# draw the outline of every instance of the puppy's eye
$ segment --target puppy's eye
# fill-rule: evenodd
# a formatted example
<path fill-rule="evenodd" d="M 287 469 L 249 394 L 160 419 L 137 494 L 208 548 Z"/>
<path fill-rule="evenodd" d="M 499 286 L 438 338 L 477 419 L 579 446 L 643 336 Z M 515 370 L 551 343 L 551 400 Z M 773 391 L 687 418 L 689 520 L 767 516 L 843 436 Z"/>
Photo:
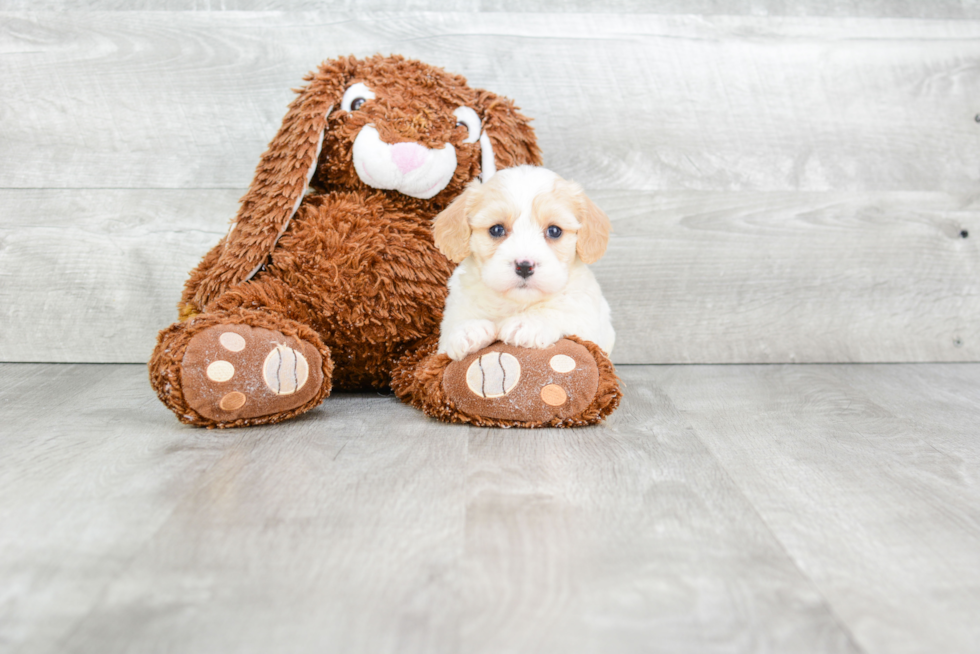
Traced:
<path fill-rule="evenodd" d="M 358 109 L 368 100 L 374 99 L 377 96 L 367 86 L 362 83 L 358 82 L 349 87 L 345 92 L 341 101 L 341 110 L 350 112 Z"/>
<path fill-rule="evenodd" d="M 506 232 L 505 226 L 498 224 L 489 228 L 489 232 L 492 237 L 497 238 L 503 237 Z"/>
<path fill-rule="evenodd" d="M 561 237 L 563 231 L 559 226 L 552 225 L 547 228 L 547 237 L 553 239 L 557 239 Z"/>

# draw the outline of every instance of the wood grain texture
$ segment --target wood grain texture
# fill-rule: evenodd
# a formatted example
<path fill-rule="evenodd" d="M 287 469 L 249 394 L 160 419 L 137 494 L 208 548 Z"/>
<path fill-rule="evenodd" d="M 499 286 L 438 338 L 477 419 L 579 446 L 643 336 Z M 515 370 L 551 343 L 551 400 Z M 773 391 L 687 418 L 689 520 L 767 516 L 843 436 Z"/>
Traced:
<path fill-rule="evenodd" d="M 980 364 L 737 366 L 632 366 L 621 369 L 626 391 L 622 408 L 600 427 L 576 430 L 487 430 L 436 423 L 389 397 L 361 394 L 335 396 L 297 420 L 269 427 L 214 432 L 182 426 L 152 396 L 143 366 L 0 364 L 0 610 L 0 650 L 14 652 L 297 652 L 591 654 L 610 652 L 973 652 L 980 636 L 980 444 L 975 437 L 980 415 Z"/>
<path fill-rule="evenodd" d="M 247 185 L 258 157 L 281 120 L 292 87 L 320 60 L 347 53 L 398 52 L 465 73 L 472 84 L 511 96 L 534 118 L 547 165 L 591 188 L 635 190 L 748 190 L 973 191 L 980 179 L 980 124 L 976 123 L 980 21 L 783 17 L 469 13 L 339 13 L 212 12 L 10 13 L 0 16 L 3 139 L 0 143 L 0 187 L 241 188 Z"/>
<path fill-rule="evenodd" d="M 908 193 L 666 193 L 650 194 L 605 192 L 592 195 L 614 218 L 615 236 L 609 254 L 594 267 L 613 308 L 618 337 L 614 358 L 624 363 L 970 361 L 980 358 L 975 326 L 980 323 L 980 258 L 975 236 L 980 233 L 980 207 L 973 196 Z"/>
<path fill-rule="evenodd" d="M 8 600 L 5 640 L 17 650 L 34 652 L 229 651 L 454 652 L 647 651 L 652 634 L 662 651 L 738 651 L 758 645 L 801 651 L 855 651 L 820 596 L 787 558 L 694 436 L 669 420 L 650 421 L 649 410 L 666 408 L 664 400 L 639 390 L 619 426 L 605 432 L 494 432 L 437 424 L 392 399 L 358 395 L 334 398 L 304 418 L 274 427 L 213 433 L 180 426 L 156 402 L 145 384 L 143 367 L 3 366 L 4 414 L 42 413 L 2 442 L 4 518 L 24 528 L 6 532 L 0 572 Z M 64 402 L 66 386 L 76 393 Z"/>
<path fill-rule="evenodd" d="M 188 272 L 222 236 L 235 212 L 241 191 L 162 190 L 142 191 L 74 190 L 0 191 L 0 313 L 4 327 L 0 332 L 0 360 L 31 361 L 76 361 L 147 362 L 158 331 L 176 320 L 176 304 Z"/>
<path fill-rule="evenodd" d="M 823 597 L 810 585 L 724 471 L 708 453 L 687 421 L 655 383 L 648 367 L 630 367 L 620 371 L 626 391 L 624 406 L 600 427 L 563 431 L 488 430 L 469 437 L 465 565 L 467 600 L 463 626 L 463 651 L 476 653 L 523 652 L 542 654 L 573 652 L 859 652 Z"/>
<path fill-rule="evenodd" d="M 689 363 L 980 360 L 980 343 L 973 327 L 980 322 L 980 258 L 977 250 L 980 222 L 976 197 L 931 193 L 849 194 L 803 193 L 644 193 L 600 191 L 591 195 L 612 217 L 615 230 L 609 252 L 594 268 L 612 307 L 618 340 L 613 359 L 618 363 Z M 224 232 L 241 192 L 221 190 L 0 190 L 0 309 L 0 361 L 142 362 L 148 359 L 157 332 L 175 319 L 175 305 L 187 272 Z"/>
<path fill-rule="evenodd" d="M 67 10 L 158 11 L 382 11 L 416 10 L 461 12 L 490 11 L 569 13 L 575 12 L 732 15 L 775 16 L 891 17 L 937 19 L 980 19 L 980 4 L 975 0 L 930 0 L 926 2 L 911 0 L 602 0 L 533 0 L 436 0 L 430 1 L 404 0 L 0 0 L 0 11 L 63 11 Z"/>
<path fill-rule="evenodd" d="M 687 363 L 978 360 L 977 218 L 976 190 L 980 171 L 980 123 L 976 123 L 980 21 L 960 19 L 978 3 L 736 3 L 723 6 L 735 14 L 707 1 L 698 6 L 705 16 L 671 16 L 670 2 L 648 7 L 662 15 L 564 14 L 540 4 L 538 13 L 396 12 L 10 12 L 0 15 L 0 208 L 0 361 L 145 361 L 158 330 L 169 323 L 186 273 L 222 232 L 301 75 L 323 57 L 397 50 L 466 73 L 472 84 L 514 96 L 535 121 L 549 167 L 582 183 L 612 217 L 618 231 L 597 273 L 613 306 L 620 339 L 613 359 L 620 363 Z"/>
<path fill-rule="evenodd" d="M 50 366 L 3 366 L 0 370 L 0 407 L 3 427 L 0 442 L 0 583 L 0 651 L 61 651 L 78 621 L 97 605 L 109 582 L 127 569 L 134 556 L 148 544 L 187 493 L 186 482 L 200 475 L 218 460 L 217 439 L 198 431 L 195 447 L 179 447 L 189 436 L 161 414 L 158 401 L 148 392 L 144 374 L 139 368 Z"/>
<path fill-rule="evenodd" d="M 974 652 L 980 639 L 980 497 L 980 449 L 976 437 L 980 406 L 976 366 L 850 366 L 674 369 L 656 370 L 656 379 L 804 573 L 811 578 L 865 652 Z"/>
<path fill-rule="evenodd" d="M 366 395 L 341 397 L 283 426 L 245 430 L 209 431 L 179 426 L 151 393 L 143 366 L 0 366 L 0 409 L 5 427 L 0 450 L 0 584 L 4 619 L 0 623 L 0 650 L 50 652 L 223 651 L 453 652 L 458 641 L 454 579 L 463 542 L 465 438 L 392 399 Z"/>

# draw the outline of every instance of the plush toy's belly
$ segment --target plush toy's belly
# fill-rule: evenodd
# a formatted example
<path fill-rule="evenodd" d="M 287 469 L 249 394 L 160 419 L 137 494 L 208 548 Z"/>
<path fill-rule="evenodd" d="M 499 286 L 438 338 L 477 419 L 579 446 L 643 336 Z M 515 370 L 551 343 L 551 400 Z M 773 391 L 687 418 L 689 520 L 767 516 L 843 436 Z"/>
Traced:
<path fill-rule="evenodd" d="M 331 348 L 335 366 L 334 381 L 335 388 L 387 387 L 393 362 L 413 344 L 426 337 L 437 333 L 447 292 L 446 284 L 454 266 L 434 247 L 430 227 L 431 217 L 383 206 L 382 202 L 346 195 L 333 195 L 307 199 L 274 251 L 269 272 L 279 278 L 305 307 L 322 339 Z"/>

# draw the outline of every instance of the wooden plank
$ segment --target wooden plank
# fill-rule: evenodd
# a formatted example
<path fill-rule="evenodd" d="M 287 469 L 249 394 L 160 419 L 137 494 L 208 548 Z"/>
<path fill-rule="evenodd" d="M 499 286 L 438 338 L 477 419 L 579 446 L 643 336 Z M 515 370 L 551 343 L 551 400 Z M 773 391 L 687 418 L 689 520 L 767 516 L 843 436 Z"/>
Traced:
<path fill-rule="evenodd" d="M 152 397 L 141 366 L 54 366 L 0 365 L 0 424 L 20 420 L 18 431 L 0 440 L 0 516 L 18 528 L 0 533 L 0 588 L 4 588 L 3 642 L 15 651 L 46 652 L 218 651 L 457 652 L 714 652 L 745 651 L 858 652 L 821 596 L 794 564 L 644 367 L 623 371 L 630 391 L 622 408 L 601 428 L 572 431 L 481 430 L 437 423 L 393 399 L 364 394 L 337 396 L 304 417 L 271 427 L 218 432 L 182 427 Z M 62 403 L 67 388 L 78 394 Z"/>
<path fill-rule="evenodd" d="M 156 333 L 176 319 L 176 304 L 188 272 L 220 238 L 236 210 L 241 191 L 162 190 L 144 191 L 76 190 L 0 191 L 0 314 L 4 328 L 0 332 L 0 361 L 146 362 L 155 344 Z"/>
<path fill-rule="evenodd" d="M 595 200 L 613 216 L 616 234 L 609 254 L 594 267 L 612 306 L 618 337 L 614 359 L 626 363 L 725 363 L 923 361 L 975 361 L 980 359 L 980 343 L 975 338 L 975 327 L 980 321 L 980 271 L 976 237 L 980 232 L 980 205 L 973 197 L 912 193 L 877 194 L 847 193 L 650 193 L 594 193 Z"/>
<path fill-rule="evenodd" d="M 0 365 L 0 520 L 0 585 L 0 649 L 7 651 L 63 651 L 78 621 L 99 602 L 109 582 L 126 569 L 134 556 L 145 547 L 187 494 L 189 484 L 219 459 L 224 446 L 244 447 L 241 436 L 183 429 L 150 392 L 142 366 Z"/>
<path fill-rule="evenodd" d="M 221 458 L 193 487 L 149 545 L 107 589 L 99 604 L 79 625 L 66 649 L 70 652 L 127 652 L 149 647 L 186 652 L 226 651 L 454 652 L 458 641 L 459 609 L 454 575 L 462 552 L 464 498 L 463 489 L 466 442 L 459 431 L 432 423 L 419 413 L 393 399 L 358 395 L 334 398 L 303 421 L 258 434 L 239 447 L 226 447 Z"/>
<path fill-rule="evenodd" d="M 618 338 L 614 358 L 617 363 L 689 363 L 980 360 L 980 345 L 973 327 L 980 322 L 979 204 L 975 196 L 934 193 L 844 194 L 799 193 L 597 192 L 591 196 L 612 215 L 615 231 L 609 252 L 594 268 L 613 309 Z M 175 305 L 187 272 L 218 239 L 235 210 L 240 191 L 0 190 L 0 318 L 0 361 L 142 362 L 148 359 L 157 332 L 175 319 Z"/>
<path fill-rule="evenodd" d="M 476 653 L 511 652 L 558 653 L 599 652 L 859 652 L 824 601 L 787 557 L 759 517 L 708 453 L 686 419 L 660 389 L 649 367 L 631 367 L 621 370 L 626 390 L 624 405 L 601 427 L 568 431 L 550 430 L 540 432 L 489 430 L 470 436 L 466 541 L 466 607 L 461 651 Z"/>
<path fill-rule="evenodd" d="M 3 609 L 0 636 L 4 649 L 35 652 L 212 651 L 476 652 L 685 652 L 689 651 L 972 652 L 980 635 L 980 444 L 975 436 L 980 413 L 980 364 L 768 366 L 633 366 L 622 369 L 626 391 L 623 407 L 599 428 L 561 431 L 482 430 L 436 423 L 389 397 L 359 394 L 336 396 L 308 415 L 277 426 L 211 432 L 180 425 L 153 397 L 142 366 L 1 365 L 0 374 L 0 523 L 0 566 Z"/>
<path fill-rule="evenodd" d="M 0 638 L 4 649 L 35 652 L 209 651 L 320 651 L 357 652 L 454 652 L 459 616 L 452 576 L 462 554 L 466 439 L 459 430 L 437 424 L 391 397 L 346 394 L 297 419 L 277 426 L 212 432 L 180 425 L 151 393 L 143 366 L 46 366 L 0 365 L 0 424 L 12 416 L 20 422 L 0 440 L 0 521 L 17 529 L 0 530 L 0 581 L 4 607 Z M 62 403 L 68 388 L 76 395 Z"/>
<path fill-rule="evenodd" d="M 108 13 L 5 13 L 0 20 L 0 114 L 5 126 L 0 148 L 0 187 L 241 188 L 248 184 L 258 157 L 278 125 L 293 87 L 318 60 L 348 53 L 400 52 L 466 74 L 473 85 L 512 96 L 534 118 L 548 165 L 591 188 L 643 190 L 761 190 L 974 191 L 980 176 L 975 60 L 980 53 L 980 22 L 950 20 L 524 13 L 398 13 L 138 12 Z"/>
<path fill-rule="evenodd" d="M 980 417 L 980 370 L 976 366 L 922 365 L 918 366 L 724 367 L 652 369 L 656 382 L 673 401 L 801 569 L 813 581 L 864 652 L 974 652 L 980 639 L 980 475 L 980 452 L 975 431 Z"/>
<path fill-rule="evenodd" d="M 576 12 L 779 16 L 888 17 L 938 19 L 980 19 L 980 7 L 971 0 L 931 0 L 927 2 L 909 2 L 905 0 L 769 0 L 606 0 L 601 3 L 583 0 L 437 0 L 424 4 L 425 11 L 481 12 L 492 11 L 568 13 Z M 325 11 L 399 11 L 406 3 L 391 0 L 0 0 L 0 11 L 79 11 L 83 10 L 140 11 Z"/>

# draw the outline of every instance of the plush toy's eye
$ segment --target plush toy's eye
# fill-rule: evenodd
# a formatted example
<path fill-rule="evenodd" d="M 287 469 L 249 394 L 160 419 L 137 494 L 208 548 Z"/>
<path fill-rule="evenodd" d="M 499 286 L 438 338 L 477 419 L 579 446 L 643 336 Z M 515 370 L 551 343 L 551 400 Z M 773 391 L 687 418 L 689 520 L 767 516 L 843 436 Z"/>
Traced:
<path fill-rule="evenodd" d="M 468 129 L 467 136 L 463 142 L 466 143 L 474 143 L 480 138 L 482 126 L 482 123 L 477 113 L 470 107 L 463 106 L 458 108 L 453 112 L 457 120 L 456 126 L 464 125 Z"/>
<path fill-rule="evenodd" d="M 506 230 L 504 226 L 500 224 L 496 224 L 489 228 L 489 232 L 491 236 L 495 238 L 499 238 L 505 236 Z"/>
<path fill-rule="evenodd" d="M 373 99 L 377 96 L 363 83 L 355 83 L 346 90 L 342 99 L 340 109 L 344 111 L 354 111 L 361 107 L 367 100 Z"/>
<path fill-rule="evenodd" d="M 547 228 L 547 237 L 553 239 L 557 239 L 561 237 L 563 231 L 559 226 L 552 225 Z"/>

